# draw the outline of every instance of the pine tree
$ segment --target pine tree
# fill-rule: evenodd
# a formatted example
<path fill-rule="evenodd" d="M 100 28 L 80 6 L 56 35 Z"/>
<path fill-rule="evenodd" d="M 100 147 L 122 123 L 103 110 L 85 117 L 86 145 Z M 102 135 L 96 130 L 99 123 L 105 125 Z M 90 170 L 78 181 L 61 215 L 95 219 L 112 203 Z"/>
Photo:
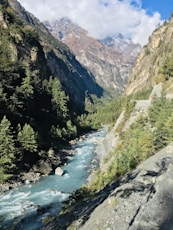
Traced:
<path fill-rule="evenodd" d="M 165 122 L 164 129 L 165 127 L 166 133 L 165 138 L 166 144 L 169 144 L 172 140 L 173 142 L 173 109 L 170 115 Z"/>
<path fill-rule="evenodd" d="M 73 137 L 71 136 L 75 137 L 77 134 L 77 130 L 76 126 L 72 124 L 71 120 L 69 120 L 66 122 L 67 130 L 67 134 L 69 137 Z"/>
<path fill-rule="evenodd" d="M 14 166 L 13 162 L 15 157 L 14 156 L 15 150 L 14 139 L 13 135 L 10 121 L 4 116 L 0 124 L 0 182 L 1 182 L 7 179 L 12 176 L 11 171 L 11 170 Z"/>
<path fill-rule="evenodd" d="M 52 102 L 53 106 L 57 113 L 57 115 L 61 120 L 61 118 L 64 119 L 67 117 L 68 113 L 68 108 L 67 106 L 68 98 L 65 94 L 65 93 L 62 89 L 61 85 L 58 79 L 54 79 L 52 82 Z"/>
<path fill-rule="evenodd" d="M 27 150 L 31 152 L 36 152 L 38 147 L 37 145 L 36 134 L 32 127 L 28 124 L 26 124 L 22 127 L 24 128 L 22 130 L 19 124 L 18 128 L 19 126 L 18 131 L 18 141 L 23 149 Z"/>
<path fill-rule="evenodd" d="M 165 76 L 165 80 L 167 80 L 171 77 L 173 77 L 173 57 L 170 57 L 166 58 L 166 59 L 162 67 L 162 69 L 160 69 L 160 72 L 164 74 Z"/>

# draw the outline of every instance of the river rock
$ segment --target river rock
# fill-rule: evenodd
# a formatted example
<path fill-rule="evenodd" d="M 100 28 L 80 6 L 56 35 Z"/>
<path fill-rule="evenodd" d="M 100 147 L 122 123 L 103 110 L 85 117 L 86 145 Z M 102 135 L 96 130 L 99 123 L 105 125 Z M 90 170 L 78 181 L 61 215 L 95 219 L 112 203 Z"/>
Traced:
<path fill-rule="evenodd" d="M 25 184 L 28 184 L 26 185 L 30 184 L 30 180 L 27 179 L 25 182 Z"/>
<path fill-rule="evenodd" d="M 41 174 L 37 172 L 38 173 L 36 173 L 32 171 L 28 171 L 30 172 L 22 173 L 20 175 L 20 179 L 24 182 L 26 183 L 24 184 L 29 184 L 31 182 L 35 182 L 39 180 L 41 175 Z"/>
<path fill-rule="evenodd" d="M 38 161 L 36 165 L 33 166 L 33 170 L 34 172 L 38 172 L 42 174 L 47 175 L 51 174 L 51 173 L 53 169 L 52 170 L 52 165 L 50 161 L 48 160 L 42 159 Z"/>
<path fill-rule="evenodd" d="M 57 175 L 62 176 L 64 173 L 63 169 L 61 167 L 57 167 L 55 170 L 55 175 Z"/>

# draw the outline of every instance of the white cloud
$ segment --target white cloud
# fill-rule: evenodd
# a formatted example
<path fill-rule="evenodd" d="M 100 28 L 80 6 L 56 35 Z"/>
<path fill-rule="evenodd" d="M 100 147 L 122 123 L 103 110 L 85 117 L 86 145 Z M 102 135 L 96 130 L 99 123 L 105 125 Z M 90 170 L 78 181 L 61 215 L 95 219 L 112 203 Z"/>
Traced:
<path fill-rule="evenodd" d="M 42 21 L 48 19 L 59 19 L 63 17 L 68 17 L 74 22 L 78 24 L 83 28 L 87 30 L 91 35 L 97 38 L 103 38 L 108 35 L 115 33 L 121 33 L 125 36 L 131 37 L 134 42 L 139 43 L 143 45 L 147 43 L 148 39 L 152 32 L 161 21 L 161 16 L 157 11 L 152 15 L 147 15 L 147 12 L 141 8 L 141 0 L 18 0 L 24 7 L 27 10 L 32 13 Z"/>

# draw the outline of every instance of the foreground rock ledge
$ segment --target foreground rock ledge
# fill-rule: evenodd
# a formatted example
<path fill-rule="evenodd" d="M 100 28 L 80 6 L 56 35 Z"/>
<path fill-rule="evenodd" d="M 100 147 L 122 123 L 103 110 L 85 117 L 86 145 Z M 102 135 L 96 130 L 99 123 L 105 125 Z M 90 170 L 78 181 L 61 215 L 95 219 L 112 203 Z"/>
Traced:
<path fill-rule="evenodd" d="M 82 225 L 78 225 L 77 229 L 87 230 L 90 229 L 96 230 L 94 229 L 125 230 L 173 230 L 173 142 L 171 144 L 147 160 L 136 169 L 121 180 L 121 185 L 112 192 L 107 199 L 94 210 L 87 221 Z"/>

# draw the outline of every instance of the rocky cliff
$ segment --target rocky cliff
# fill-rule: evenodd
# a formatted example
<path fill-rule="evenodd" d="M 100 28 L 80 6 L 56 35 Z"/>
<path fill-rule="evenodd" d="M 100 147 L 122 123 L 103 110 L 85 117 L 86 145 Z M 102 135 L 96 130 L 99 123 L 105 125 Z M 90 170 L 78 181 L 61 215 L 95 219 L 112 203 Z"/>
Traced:
<path fill-rule="evenodd" d="M 156 29 L 150 37 L 149 42 L 146 46 L 144 46 L 139 55 L 136 61 L 136 63 L 133 69 L 129 79 L 129 83 L 126 90 L 125 89 L 125 94 L 128 95 L 133 93 L 153 86 L 158 83 L 163 82 L 168 93 L 172 93 L 172 87 L 169 86 L 172 84 L 172 79 L 163 76 L 163 68 L 167 68 L 169 66 L 165 66 L 167 60 L 171 61 L 173 54 L 173 18 L 171 18 L 169 22 L 165 22 L 163 25 Z M 172 68 L 170 65 L 170 69 Z"/>
<path fill-rule="evenodd" d="M 87 31 L 72 22 L 68 18 L 64 18 L 60 20 L 50 21 L 45 21 L 44 23 L 51 33 L 57 38 L 68 46 L 76 56 L 77 60 L 85 66 L 92 73 L 95 78 L 97 83 L 104 88 L 107 92 L 113 96 L 117 95 L 124 89 L 127 84 L 130 72 L 141 47 L 137 44 L 133 44 L 131 40 L 123 38 L 123 36 L 119 34 L 110 36 L 102 40 L 98 40 L 88 35 Z"/>

